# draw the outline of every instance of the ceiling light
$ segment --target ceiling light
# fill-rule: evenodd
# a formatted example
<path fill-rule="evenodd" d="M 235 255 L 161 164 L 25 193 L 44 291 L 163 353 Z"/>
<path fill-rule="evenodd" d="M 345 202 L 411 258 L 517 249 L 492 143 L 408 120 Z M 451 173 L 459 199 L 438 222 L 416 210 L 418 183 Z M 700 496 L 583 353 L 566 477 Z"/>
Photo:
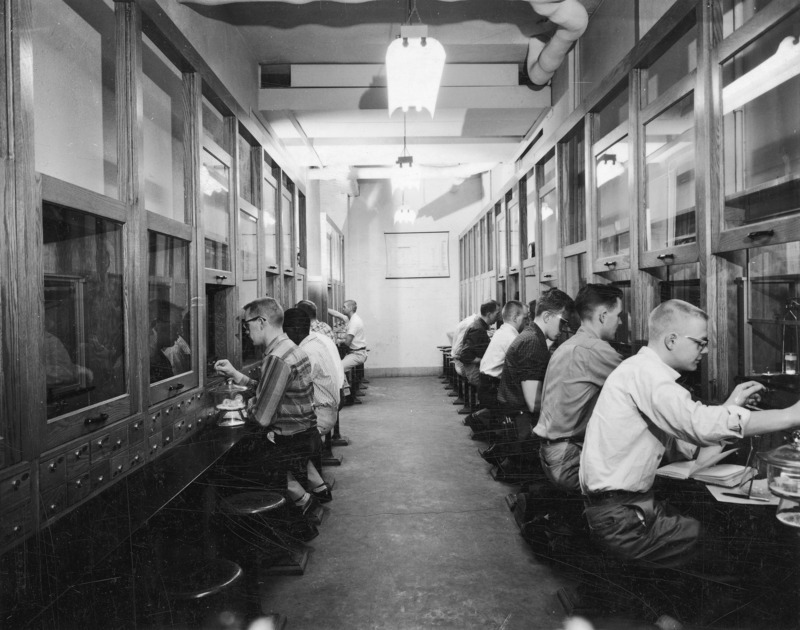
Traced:
<path fill-rule="evenodd" d="M 405 205 L 401 205 L 396 211 L 394 217 L 394 224 L 414 224 L 416 217 L 416 212 L 412 211 L 409 207 Z"/>
<path fill-rule="evenodd" d="M 596 184 L 598 188 L 624 174 L 625 172 L 625 166 L 617 161 L 617 156 L 613 154 L 604 154 L 599 157 L 596 167 Z"/>
<path fill-rule="evenodd" d="M 386 58 L 389 115 L 399 108 L 406 113 L 411 106 L 419 111 L 424 108 L 434 117 L 437 96 L 446 56 L 445 50 L 437 40 L 427 36 L 427 26 L 420 23 L 412 26 L 410 22 L 415 13 L 419 19 L 415 0 L 409 13 L 407 23 L 401 26 L 401 36 L 391 43 L 387 49 Z"/>
<path fill-rule="evenodd" d="M 407 150 L 406 121 L 406 116 L 404 112 L 403 117 L 404 124 L 403 129 L 403 148 L 402 153 L 396 160 L 396 166 L 392 171 L 391 177 L 392 191 L 411 189 L 409 188 L 419 189 L 421 181 L 421 175 L 419 167 L 415 166 L 413 160 L 413 156 L 409 155 Z"/>

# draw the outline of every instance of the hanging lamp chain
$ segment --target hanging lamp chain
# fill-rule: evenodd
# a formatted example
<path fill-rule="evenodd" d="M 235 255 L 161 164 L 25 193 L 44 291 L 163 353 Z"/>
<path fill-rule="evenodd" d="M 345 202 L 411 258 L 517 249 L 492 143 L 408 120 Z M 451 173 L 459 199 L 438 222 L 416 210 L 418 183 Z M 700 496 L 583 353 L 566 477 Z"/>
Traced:
<path fill-rule="evenodd" d="M 422 21 L 417 9 L 417 4 L 416 0 L 407 0 L 407 19 L 405 23 L 406 25 L 410 25 L 412 22 L 412 18 L 416 15 L 417 20 L 419 24 L 422 24 Z"/>

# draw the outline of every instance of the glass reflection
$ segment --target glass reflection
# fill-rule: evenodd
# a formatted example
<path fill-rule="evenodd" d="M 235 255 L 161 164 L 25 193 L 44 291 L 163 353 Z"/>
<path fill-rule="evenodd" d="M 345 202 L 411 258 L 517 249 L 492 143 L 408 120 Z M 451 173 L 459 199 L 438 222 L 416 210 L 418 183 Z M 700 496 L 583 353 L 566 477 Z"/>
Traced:
<path fill-rule="evenodd" d="M 229 215 L 229 168 L 220 160 L 204 149 L 200 180 L 200 185 L 202 198 L 205 240 L 205 266 L 212 269 L 231 270 L 231 265 L 229 249 L 230 234 Z"/>
<path fill-rule="evenodd" d="M 126 392 L 124 329 L 122 231 L 121 224 L 44 201 L 43 206 L 43 247 L 45 314 L 44 323 L 45 373 L 47 388 L 47 419 L 53 418 L 118 396 Z"/>
<path fill-rule="evenodd" d="M 149 347 L 150 383 L 154 383 L 192 370 L 192 330 L 190 304 L 189 265 L 190 243 L 164 234 L 149 231 L 149 280 L 148 284 L 150 328 Z"/>
<path fill-rule="evenodd" d="M 596 198 L 598 219 L 598 257 L 602 258 L 612 256 L 628 254 L 630 250 L 630 231 L 628 184 L 629 144 L 628 138 L 624 138 L 598 155 L 595 159 Z"/>

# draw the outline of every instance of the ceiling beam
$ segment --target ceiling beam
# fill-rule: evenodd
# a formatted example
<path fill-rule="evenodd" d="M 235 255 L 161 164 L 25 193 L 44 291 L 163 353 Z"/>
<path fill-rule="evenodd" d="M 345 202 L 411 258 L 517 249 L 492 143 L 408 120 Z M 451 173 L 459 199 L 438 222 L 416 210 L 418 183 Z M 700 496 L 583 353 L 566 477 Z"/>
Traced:
<path fill-rule="evenodd" d="M 325 88 L 267 88 L 259 90 L 259 109 L 263 111 L 286 110 L 303 111 L 338 110 L 388 109 L 387 89 L 383 87 L 357 88 Z M 550 106 L 550 87 L 535 91 L 525 86 L 492 86 L 488 87 L 440 87 L 436 108 L 505 109 L 542 109 Z"/>
<path fill-rule="evenodd" d="M 385 64 L 293 64 L 289 67 L 291 88 L 352 87 L 383 87 L 387 86 L 386 68 Z M 445 64 L 440 85 L 444 87 L 519 86 L 519 65 L 515 64 L 485 63 L 487 64 Z"/>

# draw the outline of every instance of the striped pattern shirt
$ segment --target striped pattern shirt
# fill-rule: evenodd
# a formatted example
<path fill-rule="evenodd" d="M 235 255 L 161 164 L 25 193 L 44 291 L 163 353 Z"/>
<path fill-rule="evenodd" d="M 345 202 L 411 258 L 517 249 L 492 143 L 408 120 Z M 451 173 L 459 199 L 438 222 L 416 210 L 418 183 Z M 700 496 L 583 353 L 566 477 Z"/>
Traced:
<path fill-rule="evenodd" d="M 333 345 L 331 341 L 317 333 L 311 332 L 300 344 L 300 348 L 305 351 L 311 362 L 314 397 L 314 407 L 320 407 L 324 406 L 338 408 L 340 398 L 339 391 L 341 386 L 338 373 L 343 371 L 337 352 L 335 362 L 333 356 L 325 341 Z M 336 352 L 335 345 L 332 350 Z"/>
<path fill-rule="evenodd" d="M 336 344 L 336 337 L 331 327 L 326 323 L 319 320 L 315 320 L 311 323 L 310 328 L 311 332 L 322 334 L 330 338 Z"/>
<path fill-rule="evenodd" d="M 277 433 L 284 435 L 291 435 L 317 425 L 313 406 L 312 365 L 305 351 L 295 345 L 285 334 L 281 334 L 266 347 L 261 368 L 261 376 L 256 388 L 256 396 L 251 411 L 256 421 L 263 426 L 269 426 Z"/>

